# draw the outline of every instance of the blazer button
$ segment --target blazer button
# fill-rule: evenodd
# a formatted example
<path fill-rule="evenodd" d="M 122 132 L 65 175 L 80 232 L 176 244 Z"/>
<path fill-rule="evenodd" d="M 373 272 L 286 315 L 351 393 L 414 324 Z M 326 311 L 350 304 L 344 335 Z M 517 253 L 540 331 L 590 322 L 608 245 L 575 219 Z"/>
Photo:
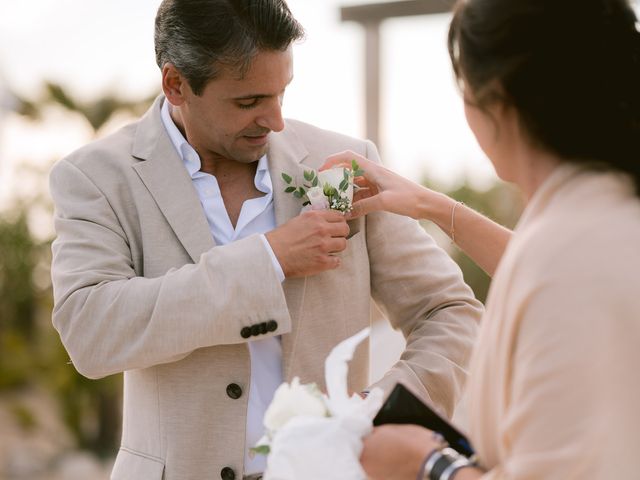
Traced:
<path fill-rule="evenodd" d="M 221 475 L 222 480 L 235 480 L 236 476 L 234 470 L 229 467 L 226 467 L 221 470 L 220 476 Z"/>
<path fill-rule="evenodd" d="M 257 324 L 256 324 L 251 327 L 251 332 L 252 336 L 256 336 L 260 335 L 260 326 Z"/>
<path fill-rule="evenodd" d="M 267 324 L 266 322 L 262 322 L 259 326 L 260 328 L 260 332 L 261 334 L 265 334 L 268 333 Z"/>
<path fill-rule="evenodd" d="M 241 387 L 237 384 L 236 383 L 232 383 L 227 386 L 226 391 L 227 395 L 232 399 L 239 399 L 242 395 L 243 392 Z"/>
<path fill-rule="evenodd" d="M 278 323 L 274 320 L 270 320 L 267 324 L 267 329 L 269 332 L 273 332 L 277 330 L 278 326 Z"/>
<path fill-rule="evenodd" d="M 252 335 L 251 331 L 251 327 L 244 327 L 243 329 L 242 327 L 241 334 L 242 338 L 246 339 L 250 337 Z"/>

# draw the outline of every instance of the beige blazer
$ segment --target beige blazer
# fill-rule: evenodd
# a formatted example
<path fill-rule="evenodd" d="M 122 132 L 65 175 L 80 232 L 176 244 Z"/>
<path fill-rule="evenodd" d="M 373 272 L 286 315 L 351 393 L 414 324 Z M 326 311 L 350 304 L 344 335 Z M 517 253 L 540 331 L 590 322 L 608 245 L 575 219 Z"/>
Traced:
<path fill-rule="evenodd" d="M 470 376 L 471 435 L 489 480 L 603 480 L 640 478 L 640 378 L 638 371 L 640 360 L 640 203 L 628 180 L 615 174 L 586 172 L 569 165 L 558 168 L 535 195 L 523 215 L 493 281 Z"/>
<path fill-rule="evenodd" d="M 239 479 L 243 471 L 244 441 L 250 367 L 247 341 L 241 333 L 244 328 L 275 321 L 278 327 L 265 335 L 282 335 L 284 373 L 287 380 L 295 376 L 323 387 L 323 360 L 335 344 L 370 324 L 370 302 L 373 297 L 409 342 L 402 359 L 379 384 L 387 390 L 402 378 L 440 409 L 451 414 L 464 382 L 481 307 L 463 281 L 459 269 L 416 222 L 391 214 L 377 214 L 352 222 L 351 235 L 339 269 L 314 276 L 279 282 L 268 254 L 257 235 L 223 246 L 215 245 L 192 182 L 160 122 L 161 97 L 140 121 L 77 151 L 55 165 L 50 176 L 57 236 L 53 246 L 54 324 L 78 372 L 93 379 L 125 371 L 123 436 L 112 479 L 218 479 L 223 468 L 231 468 Z M 284 132 L 272 135 L 268 156 L 278 225 L 299 214 L 301 202 L 283 192 L 282 171 L 302 179 L 303 170 L 320 166 L 328 155 L 348 148 L 378 161 L 374 144 L 332 133 L 295 121 L 288 121 Z M 351 362 L 350 389 L 356 392 L 368 387 L 368 345 L 363 346 Z"/>

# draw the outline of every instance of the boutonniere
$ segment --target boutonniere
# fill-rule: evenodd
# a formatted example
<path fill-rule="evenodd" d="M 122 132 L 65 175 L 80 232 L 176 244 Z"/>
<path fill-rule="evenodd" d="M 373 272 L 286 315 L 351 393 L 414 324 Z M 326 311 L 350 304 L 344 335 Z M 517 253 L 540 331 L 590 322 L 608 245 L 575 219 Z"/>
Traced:
<path fill-rule="evenodd" d="M 282 177 L 287 186 L 284 191 L 291 194 L 296 198 L 303 200 L 303 206 L 309 206 L 314 210 L 331 209 L 346 213 L 351 211 L 352 206 L 354 189 L 358 188 L 354 183 L 354 178 L 363 175 L 363 171 L 355 160 L 352 160 L 351 168 L 338 167 L 318 172 L 314 170 L 305 170 L 303 174 L 305 183 L 298 185 L 291 176 L 286 173 L 282 173 Z"/>

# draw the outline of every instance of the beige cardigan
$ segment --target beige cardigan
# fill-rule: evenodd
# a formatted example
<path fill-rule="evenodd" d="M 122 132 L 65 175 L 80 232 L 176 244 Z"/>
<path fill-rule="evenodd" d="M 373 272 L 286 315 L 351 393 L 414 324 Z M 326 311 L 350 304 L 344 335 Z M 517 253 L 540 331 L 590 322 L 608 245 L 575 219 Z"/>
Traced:
<path fill-rule="evenodd" d="M 473 358 L 470 382 L 471 435 L 483 466 L 490 470 L 484 479 L 604 479 L 640 478 L 640 290 L 640 203 L 629 181 L 620 175 L 583 171 L 571 165 L 558 168 L 535 195 L 524 214 L 492 284 L 478 344 Z"/>

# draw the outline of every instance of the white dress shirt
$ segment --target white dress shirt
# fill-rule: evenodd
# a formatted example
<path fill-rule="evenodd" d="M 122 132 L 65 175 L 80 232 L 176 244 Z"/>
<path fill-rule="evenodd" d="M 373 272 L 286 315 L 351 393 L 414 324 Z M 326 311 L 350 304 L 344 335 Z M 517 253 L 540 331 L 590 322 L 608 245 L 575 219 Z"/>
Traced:
<path fill-rule="evenodd" d="M 276 227 L 272 182 L 268 168 L 268 160 L 266 155 L 259 160 L 254 182 L 257 189 L 266 195 L 247 200 L 243 204 L 235 229 L 232 224 L 227 213 L 216 177 L 210 174 L 200 171 L 201 163 L 199 156 L 177 128 L 170 115 L 169 102 L 165 100 L 161 112 L 162 120 L 170 138 L 191 177 L 193 185 L 198 194 L 213 237 L 217 245 L 224 245 L 255 234 L 260 234 L 280 279 L 284 281 L 284 274 L 264 234 Z M 246 428 L 245 475 L 264 471 L 266 466 L 266 457 L 259 455 L 249 459 L 249 448 L 254 446 L 264 433 L 263 418 L 277 388 L 283 382 L 282 363 L 282 353 L 280 337 L 272 337 L 248 342 L 251 361 L 251 375 Z"/>

